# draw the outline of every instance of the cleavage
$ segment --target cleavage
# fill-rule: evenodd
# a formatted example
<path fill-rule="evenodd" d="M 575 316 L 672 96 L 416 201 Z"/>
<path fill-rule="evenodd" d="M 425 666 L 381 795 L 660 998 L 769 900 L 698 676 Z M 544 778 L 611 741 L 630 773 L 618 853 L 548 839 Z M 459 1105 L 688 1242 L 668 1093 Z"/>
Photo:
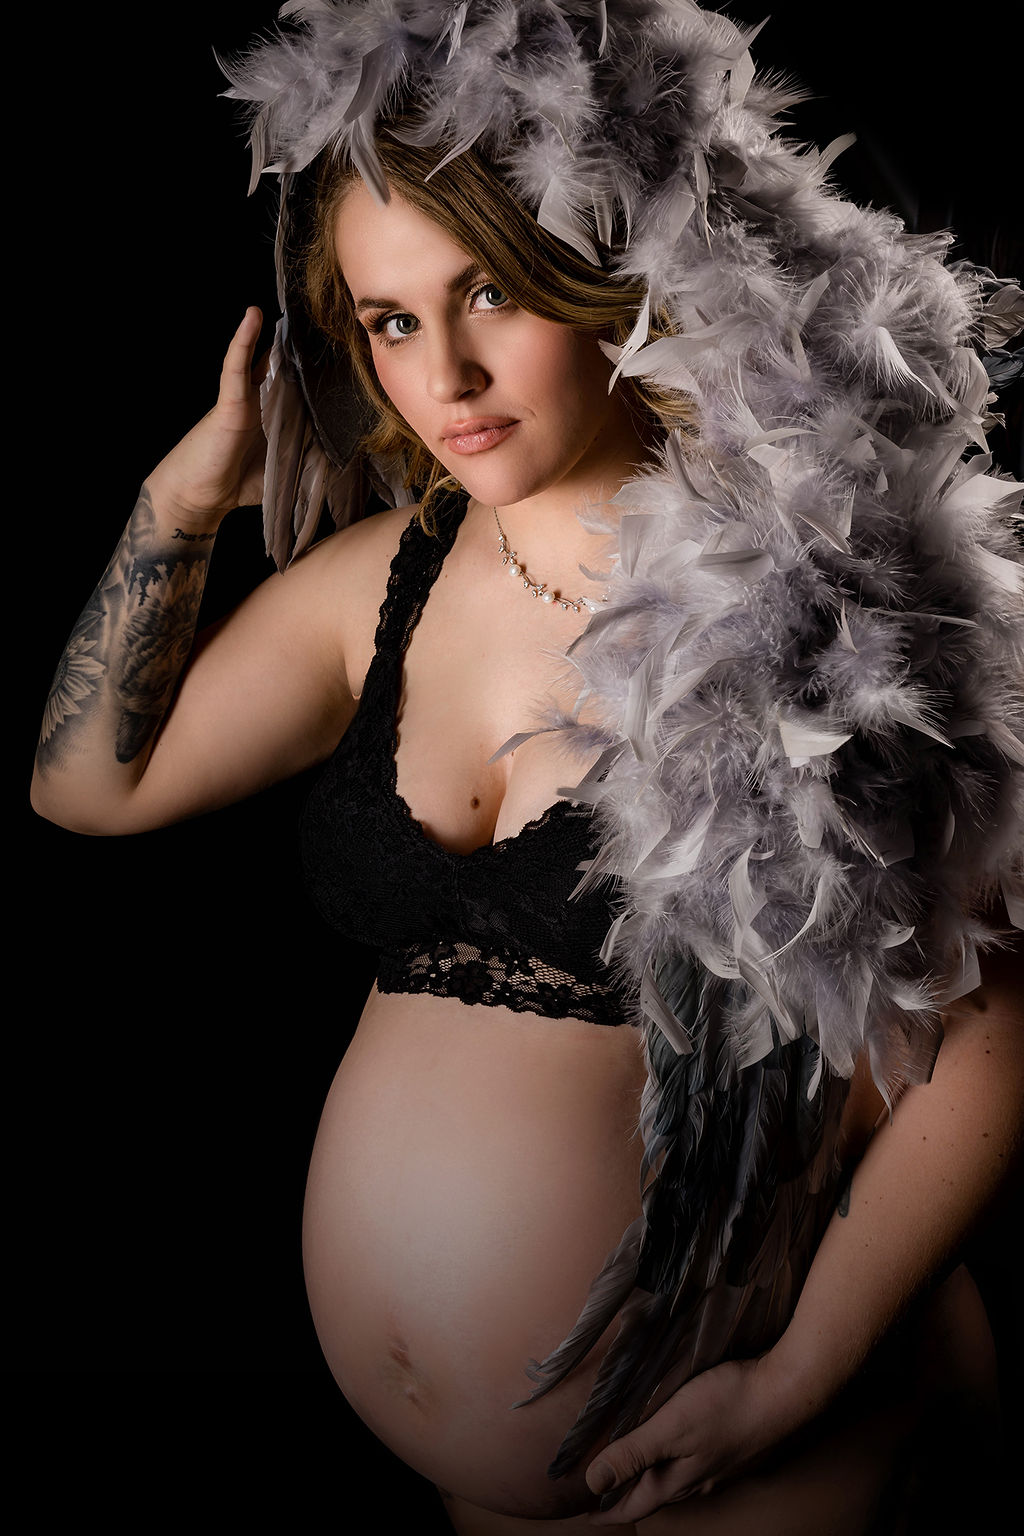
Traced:
<path fill-rule="evenodd" d="M 517 834 L 559 799 L 557 789 L 574 770 L 546 735 L 535 737 L 494 764 L 487 760 L 517 731 L 530 729 L 540 711 L 530 703 L 543 700 L 548 677 L 526 681 L 521 666 L 513 673 L 502 663 L 502 639 L 492 631 L 474 647 L 472 627 L 460 622 L 453 594 L 445 589 L 441 573 L 410 636 L 399 675 L 394 762 L 397 793 L 429 839 L 459 855 Z"/>

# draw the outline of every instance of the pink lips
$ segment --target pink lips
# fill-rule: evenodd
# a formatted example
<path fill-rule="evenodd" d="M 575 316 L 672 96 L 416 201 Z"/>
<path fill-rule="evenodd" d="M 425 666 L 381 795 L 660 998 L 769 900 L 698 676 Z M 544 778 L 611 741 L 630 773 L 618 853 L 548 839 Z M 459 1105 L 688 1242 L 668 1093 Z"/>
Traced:
<path fill-rule="evenodd" d="M 519 423 L 507 418 L 479 418 L 456 423 L 446 429 L 443 435 L 445 445 L 460 454 L 473 454 L 492 448 L 505 439 Z"/>

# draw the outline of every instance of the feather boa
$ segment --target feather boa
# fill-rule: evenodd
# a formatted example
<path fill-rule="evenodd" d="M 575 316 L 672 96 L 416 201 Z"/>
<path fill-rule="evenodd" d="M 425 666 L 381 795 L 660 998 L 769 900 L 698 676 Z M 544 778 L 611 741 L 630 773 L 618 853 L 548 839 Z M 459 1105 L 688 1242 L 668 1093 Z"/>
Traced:
<path fill-rule="evenodd" d="M 614 498 L 612 599 L 569 653 L 592 724 L 549 720 L 601 762 L 570 794 L 593 803 L 603 838 L 585 881 L 615 880 L 621 904 L 604 953 L 625 979 L 648 1050 L 644 1215 L 609 1258 L 570 1337 L 532 1371 L 538 1395 L 566 1377 L 618 1314 L 621 1326 L 586 1407 L 551 1470 L 568 1470 L 602 1430 L 621 1435 L 696 1369 L 769 1345 L 784 1327 L 837 1194 L 837 1125 L 854 1060 L 865 1050 L 890 1108 L 906 1084 L 927 1079 L 941 1038 L 939 1008 L 977 983 L 977 945 L 993 936 L 976 911 L 1000 887 L 1012 922 L 1023 927 L 1024 578 L 1009 523 L 1023 488 L 994 472 L 985 444 L 989 381 L 973 349 L 987 294 L 999 340 L 1020 326 L 1022 293 L 1013 284 L 944 260 L 949 236 L 909 236 L 891 214 L 854 208 L 828 188 L 828 168 L 847 140 L 819 152 L 780 139 L 777 118 L 796 97 L 753 73 L 749 31 L 686 0 L 290 0 L 281 16 L 300 25 L 224 68 L 252 114 L 253 169 L 293 174 L 325 149 L 349 155 L 376 196 L 388 195 L 372 140 L 379 119 L 414 102 L 420 114 L 414 137 L 447 161 L 475 145 L 547 229 L 608 271 L 644 278 L 650 295 L 614 368 L 684 392 L 699 405 L 700 442 L 670 436 L 661 455 Z M 324 450 L 270 390 L 267 416 L 293 456 L 268 499 L 268 538 L 281 564 L 308 536 L 328 474 L 308 464 Z M 301 367 L 285 332 L 275 371 L 295 402 Z M 675 334 L 649 341 L 650 305 L 668 312 Z"/>

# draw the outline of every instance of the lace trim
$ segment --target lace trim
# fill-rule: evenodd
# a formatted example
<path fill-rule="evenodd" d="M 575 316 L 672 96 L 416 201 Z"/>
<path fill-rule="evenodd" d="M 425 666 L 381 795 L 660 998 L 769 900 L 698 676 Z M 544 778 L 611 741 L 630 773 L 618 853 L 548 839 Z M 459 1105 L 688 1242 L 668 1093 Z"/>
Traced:
<path fill-rule="evenodd" d="M 405 992 L 457 997 L 466 1004 L 500 1005 L 516 1012 L 533 1012 L 549 1018 L 575 1018 L 584 1022 L 614 1026 L 625 1022 L 621 995 L 610 983 L 586 982 L 537 957 L 525 955 L 509 947 L 488 948 L 461 940 L 411 946 L 401 951 L 388 951 L 381 958 L 376 986 L 383 993 Z"/>

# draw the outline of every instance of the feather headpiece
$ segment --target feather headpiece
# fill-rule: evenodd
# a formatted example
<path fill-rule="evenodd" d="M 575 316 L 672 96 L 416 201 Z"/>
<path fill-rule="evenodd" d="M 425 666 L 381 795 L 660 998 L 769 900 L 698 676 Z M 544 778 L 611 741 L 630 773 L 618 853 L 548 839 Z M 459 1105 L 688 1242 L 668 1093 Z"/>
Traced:
<path fill-rule="evenodd" d="M 644 280 L 649 293 L 629 342 L 614 354 L 616 374 L 646 377 L 697 402 L 700 441 L 669 435 L 662 454 L 615 497 L 613 598 L 570 651 L 604 750 L 598 768 L 568 793 L 592 802 L 603 839 L 584 881 L 615 880 L 622 899 L 604 954 L 625 977 L 647 1040 L 645 1210 L 597 1279 L 573 1334 L 533 1371 L 538 1395 L 566 1376 L 619 1314 L 622 1323 L 587 1405 L 551 1470 L 566 1471 L 601 1431 L 622 1434 L 686 1376 L 729 1354 L 764 1348 L 783 1330 L 836 1194 L 836 1131 L 847 1081 L 863 1051 L 890 1106 L 906 1084 L 927 1079 L 941 1036 L 938 1008 L 977 983 L 978 902 L 1000 886 L 1012 921 L 1023 927 L 1024 571 L 1009 525 L 1023 488 L 995 472 L 986 445 L 988 378 L 972 346 L 987 290 L 1005 338 L 1021 319 L 1021 290 L 975 269 L 944 264 L 950 236 L 909 236 L 896 217 L 843 202 L 826 181 L 843 139 L 821 153 L 781 140 L 777 118 L 793 97 L 754 76 L 747 30 L 683 0 L 294 0 L 280 14 L 299 26 L 227 67 L 233 95 L 251 104 L 254 167 L 290 178 L 323 150 L 347 154 L 377 197 L 388 195 L 373 144 L 377 123 L 401 113 L 442 164 L 475 146 L 544 228 L 610 273 Z M 283 563 L 344 477 L 286 391 L 309 377 L 284 323 L 266 412 L 276 474 L 268 477 L 268 541 Z M 650 306 L 668 315 L 671 334 L 649 341 Z"/>

